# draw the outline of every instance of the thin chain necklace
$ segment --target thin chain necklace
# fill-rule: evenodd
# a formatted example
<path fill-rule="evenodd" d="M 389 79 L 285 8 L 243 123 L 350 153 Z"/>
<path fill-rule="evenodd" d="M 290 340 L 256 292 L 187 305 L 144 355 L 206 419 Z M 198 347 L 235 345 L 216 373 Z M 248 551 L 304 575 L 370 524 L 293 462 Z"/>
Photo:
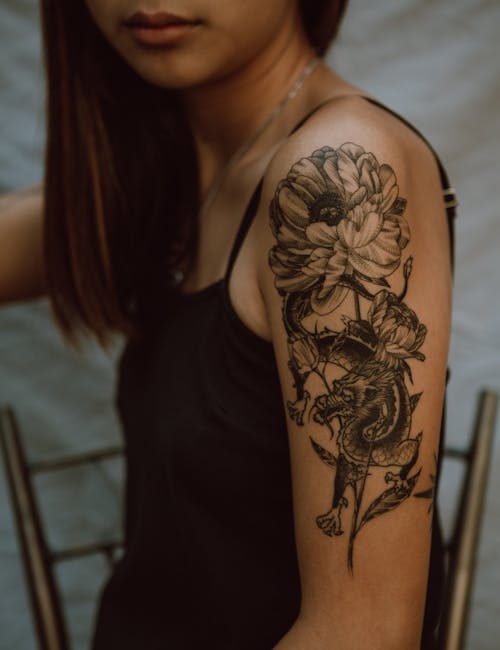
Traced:
<path fill-rule="evenodd" d="M 263 122 L 251 135 L 230 157 L 216 181 L 211 188 L 198 213 L 198 217 L 204 215 L 212 204 L 219 189 L 226 178 L 231 168 L 247 153 L 254 143 L 275 118 L 295 96 L 300 88 L 319 62 L 319 57 L 314 56 L 312 60 L 307 64 L 298 80 L 293 85 L 287 94 L 275 107 Z"/>
<path fill-rule="evenodd" d="M 261 124 L 251 135 L 230 157 L 208 193 L 199 210 L 197 217 L 199 223 L 213 203 L 219 190 L 226 178 L 229 172 L 240 159 L 249 151 L 252 146 L 269 125 L 282 111 L 289 102 L 294 98 L 305 81 L 313 71 L 321 58 L 315 55 L 308 63 L 303 70 L 302 74 L 292 86 L 285 97 L 277 104 L 271 112 Z M 179 284 L 184 277 L 184 273 L 180 269 L 173 271 L 173 279 L 175 284 Z"/>

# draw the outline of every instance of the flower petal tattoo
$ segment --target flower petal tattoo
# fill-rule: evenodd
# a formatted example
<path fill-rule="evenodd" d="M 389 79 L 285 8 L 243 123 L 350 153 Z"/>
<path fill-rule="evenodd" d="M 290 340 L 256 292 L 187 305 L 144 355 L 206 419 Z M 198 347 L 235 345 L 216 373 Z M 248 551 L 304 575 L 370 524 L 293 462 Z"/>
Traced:
<path fill-rule="evenodd" d="M 333 471 L 331 498 L 325 513 L 316 516 L 317 528 L 332 538 L 347 532 L 349 537 L 347 563 L 352 574 L 354 542 L 361 529 L 372 520 L 398 507 L 412 494 L 422 469 L 416 469 L 422 433 L 412 433 L 412 416 L 422 394 L 409 390 L 413 381 L 410 363 L 426 359 L 421 351 L 427 329 L 404 301 L 413 265 L 412 257 L 401 260 L 410 238 L 409 228 L 404 215 L 406 200 L 400 196 L 395 173 L 388 164 L 380 164 L 374 154 L 349 141 L 336 149 L 326 145 L 296 162 L 278 185 L 270 206 L 270 223 L 276 242 L 269 252 L 269 264 L 275 276 L 275 286 L 282 299 L 282 313 L 287 335 L 289 357 L 288 366 L 293 377 L 296 399 L 287 403 L 288 416 L 300 426 L 310 425 L 325 431 L 331 441 L 329 450 L 309 435 L 314 453 Z M 364 488 L 375 472 L 382 472 L 386 487 L 370 504 L 363 503 Z M 402 291 L 395 293 L 387 279 L 402 270 Z M 338 311 L 342 326 L 334 330 L 326 317 Z"/>

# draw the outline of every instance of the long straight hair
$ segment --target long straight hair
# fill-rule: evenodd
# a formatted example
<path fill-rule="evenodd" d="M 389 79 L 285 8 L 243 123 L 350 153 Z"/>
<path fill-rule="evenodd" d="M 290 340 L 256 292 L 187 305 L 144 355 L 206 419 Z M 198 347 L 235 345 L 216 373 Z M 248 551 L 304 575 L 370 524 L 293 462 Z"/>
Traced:
<path fill-rule="evenodd" d="M 198 170 L 192 135 L 175 93 L 146 82 L 126 64 L 100 33 L 82 0 L 41 0 L 41 17 L 47 93 L 46 108 L 46 143 L 44 173 L 44 246 L 47 288 L 53 317 L 66 343 L 80 350 L 79 334 L 91 334 L 105 349 L 117 332 L 132 337 L 145 331 L 154 321 L 159 296 L 166 297 L 169 286 L 170 271 L 180 263 L 191 260 L 197 242 Z M 300 7 L 304 26 L 313 47 L 322 56 L 335 36 L 348 0 L 300 0 Z"/>

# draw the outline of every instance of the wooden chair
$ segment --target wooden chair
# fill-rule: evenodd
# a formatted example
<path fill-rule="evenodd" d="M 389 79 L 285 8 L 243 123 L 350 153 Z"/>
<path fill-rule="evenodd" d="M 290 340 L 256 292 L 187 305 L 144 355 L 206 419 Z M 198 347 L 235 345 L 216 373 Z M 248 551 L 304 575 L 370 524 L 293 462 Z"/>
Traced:
<path fill-rule="evenodd" d="M 122 548 L 122 543 L 116 540 L 54 551 L 49 549 L 32 484 L 32 474 L 78 465 L 98 462 L 123 453 L 122 448 L 114 447 L 55 460 L 27 464 L 20 433 L 12 407 L 0 408 L 0 439 L 22 558 L 40 650 L 69 650 L 69 642 L 63 614 L 61 599 L 54 577 L 53 565 L 57 562 L 95 553 L 105 554 L 111 569 L 115 563 L 117 550 Z M 498 395 L 490 391 L 482 391 L 479 396 L 476 419 L 468 450 L 446 449 L 445 456 L 459 459 L 467 465 L 457 509 L 452 536 L 446 545 L 447 575 L 444 608 L 439 631 L 439 648 L 443 650 L 462 650 L 465 636 L 470 597 L 475 573 L 477 551 L 486 491 L 498 400 Z"/>
<path fill-rule="evenodd" d="M 446 448 L 445 457 L 456 458 L 465 463 L 466 469 L 451 536 L 447 543 L 447 576 L 443 616 L 440 625 L 438 646 L 440 650 L 461 650 L 464 646 L 468 614 L 476 566 L 476 560 L 486 493 L 499 396 L 494 391 L 484 390 L 479 394 L 475 421 L 468 450 Z"/>
<path fill-rule="evenodd" d="M 104 554 L 111 569 L 116 561 L 117 552 L 122 548 L 122 542 L 118 540 L 111 540 L 105 543 L 96 543 L 61 549 L 56 551 L 49 548 L 42 519 L 34 491 L 32 477 L 36 474 L 77 466 L 99 462 L 122 454 L 122 448 L 112 447 L 53 460 L 31 463 L 27 462 L 17 421 L 12 407 L 7 406 L 0 409 L 0 439 L 17 534 L 19 541 L 24 571 L 40 650 L 69 650 L 70 646 L 59 589 L 54 577 L 54 563 L 94 554 Z"/>

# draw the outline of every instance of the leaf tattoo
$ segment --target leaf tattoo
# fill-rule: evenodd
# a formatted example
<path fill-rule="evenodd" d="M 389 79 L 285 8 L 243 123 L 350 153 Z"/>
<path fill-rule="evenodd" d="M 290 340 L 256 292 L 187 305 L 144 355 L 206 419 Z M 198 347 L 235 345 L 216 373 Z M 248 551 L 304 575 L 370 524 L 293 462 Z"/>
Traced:
<path fill-rule="evenodd" d="M 421 348 L 428 330 L 404 301 L 413 267 L 413 258 L 409 255 L 402 264 L 402 255 L 410 239 L 410 231 L 404 215 L 407 201 L 401 197 L 393 169 L 387 164 L 380 164 L 374 154 L 349 141 L 336 149 L 325 145 L 293 164 L 285 178 L 279 182 L 269 207 L 271 228 L 276 241 L 269 253 L 269 264 L 275 276 L 275 286 L 282 299 L 282 316 L 288 339 L 289 366 L 297 399 L 287 401 L 288 416 L 300 426 L 312 421 L 334 441 L 335 451 L 330 451 L 309 436 L 315 455 L 333 471 L 331 499 L 327 512 L 316 517 L 316 525 L 326 536 L 335 537 L 344 533 L 344 510 L 348 508 L 351 514 L 347 562 L 352 573 L 355 538 L 367 523 L 399 507 L 412 493 L 422 470 L 415 470 L 422 434 L 412 435 L 412 415 L 423 393 L 410 394 L 408 385 L 414 383 L 410 363 L 425 361 Z M 375 471 L 385 471 L 386 488 L 362 511 L 365 485 Z M 402 289 L 398 294 L 393 291 L 388 279 L 402 267 Z M 341 308 L 342 326 L 336 331 L 326 318 Z M 347 497 L 350 491 L 353 497 L 351 506 Z"/>
<path fill-rule="evenodd" d="M 410 494 L 420 474 L 420 470 L 410 478 L 404 486 L 398 489 L 394 486 L 386 490 L 373 501 L 366 510 L 362 518 L 358 527 L 358 531 L 367 522 L 389 511 L 394 509 L 402 503 Z"/>
<path fill-rule="evenodd" d="M 335 456 L 330 452 L 322 447 L 311 437 L 310 438 L 311 442 L 314 449 L 318 455 L 321 460 L 327 464 L 330 468 L 335 469 L 337 468 L 337 460 Z"/>
<path fill-rule="evenodd" d="M 414 497 L 421 498 L 429 499 L 428 513 L 432 513 L 435 507 L 436 491 L 438 464 L 436 453 L 434 453 L 435 472 L 429 474 L 429 477 L 431 485 L 430 487 L 424 490 L 414 494 Z"/>

